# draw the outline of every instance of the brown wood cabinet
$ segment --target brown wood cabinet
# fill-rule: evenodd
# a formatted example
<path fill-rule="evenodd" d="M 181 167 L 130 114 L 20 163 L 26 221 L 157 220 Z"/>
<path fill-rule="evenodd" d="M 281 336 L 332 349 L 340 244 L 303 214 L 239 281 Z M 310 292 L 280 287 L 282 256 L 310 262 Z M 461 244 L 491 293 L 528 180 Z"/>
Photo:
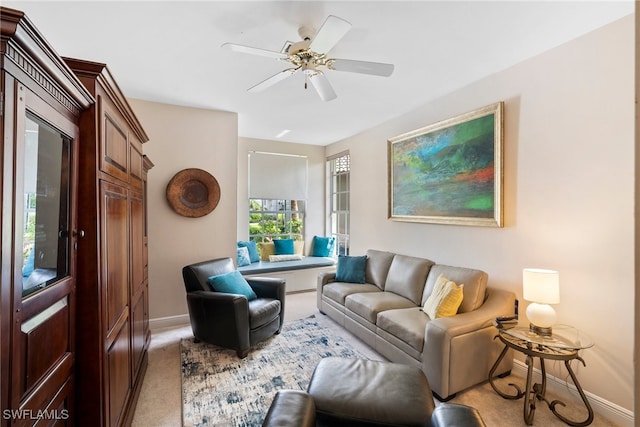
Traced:
<path fill-rule="evenodd" d="M 148 316 L 148 282 L 147 277 L 145 193 L 147 171 L 153 164 L 143 156 L 142 144 L 148 140 L 147 136 L 105 64 L 69 58 L 65 58 L 66 62 L 95 99 L 95 103 L 80 115 L 80 131 L 82 143 L 80 148 L 78 226 L 85 236 L 78 241 L 77 320 L 77 353 L 78 357 L 77 400 L 78 425 L 120 426 L 130 424 L 147 363 L 147 351 L 150 339 Z"/>
<path fill-rule="evenodd" d="M 0 6 L 0 136 L 2 140 L 0 151 L 0 214 L 2 218 L 0 264 L 0 425 L 73 425 L 77 406 L 75 380 L 78 376 L 76 345 L 77 268 L 78 174 L 79 155 L 81 143 L 79 125 L 82 112 L 94 102 L 93 98 L 44 38 L 22 12 Z"/>
<path fill-rule="evenodd" d="M 0 205 L 2 245 L 0 255 L 0 426 L 37 425 L 119 426 L 130 424 L 146 367 L 149 342 L 146 203 L 147 173 L 154 164 L 143 155 L 143 144 L 148 138 L 105 64 L 60 57 L 22 12 L 0 6 L 0 131 L 3 143 L 0 152 Z"/>

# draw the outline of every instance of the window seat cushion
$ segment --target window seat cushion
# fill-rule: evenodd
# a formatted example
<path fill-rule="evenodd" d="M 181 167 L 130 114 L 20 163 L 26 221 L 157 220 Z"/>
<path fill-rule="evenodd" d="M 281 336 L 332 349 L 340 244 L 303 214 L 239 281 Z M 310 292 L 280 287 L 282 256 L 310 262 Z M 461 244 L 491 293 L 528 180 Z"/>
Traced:
<path fill-rule="evenodd" d="M 305 257 L 300 260 L 285 261 L 277 262 L 262 261 L 238 268 L 241 274 L 246 275 L 251 275 L 274 272 L 313 268 L 334 266 L 336 263 L 336 259 L 329 257 Z"/>

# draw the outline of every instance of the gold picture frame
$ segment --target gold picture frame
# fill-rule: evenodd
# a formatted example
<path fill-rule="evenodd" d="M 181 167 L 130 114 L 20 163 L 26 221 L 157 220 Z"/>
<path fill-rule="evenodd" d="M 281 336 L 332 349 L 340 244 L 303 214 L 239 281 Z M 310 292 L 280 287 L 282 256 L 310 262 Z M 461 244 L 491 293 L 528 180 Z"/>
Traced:
<path fill-rule="evenodd" d="M 495 227 L 503 227 L 503 102 L 499 102 L 475 110 L 389 139 L 388 144 L 388 219 L 396 221 L 420 222 L 429 223 Z"/>

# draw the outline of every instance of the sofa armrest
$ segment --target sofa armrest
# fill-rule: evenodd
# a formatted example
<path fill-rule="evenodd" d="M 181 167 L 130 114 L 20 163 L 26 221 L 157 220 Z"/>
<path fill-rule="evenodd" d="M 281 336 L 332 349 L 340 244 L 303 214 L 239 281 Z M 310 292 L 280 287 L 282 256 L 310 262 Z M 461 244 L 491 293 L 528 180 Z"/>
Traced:
<path fill-rule="evenodd" d="M 477 309 L 471 312 L 456 314 L 455 316 L 438 318 L 430 321 L 427 325 L 425 339 L 429 338 L 428 334 L 430 329 L 442 331 L 446 331 L 446 334 L 451 337 L 460 335 L 491 326 L 494 319 L 499 316 L 513 314 L 515 302 L 515 296 L 514 292 L 487 288 L 487 297 L 482 305 Z"/>
<path fill-rule="evenodd" d="M 331 282 L 335 281 L 336 273 L 335 271 L 325 271 L 319 273 L 317 281 L 317 287 L 319 292 L 321 292 L 322 287 L 327 284 Z"/>
<path fill-rule="evenodd" d="M 497 316 L 510 314 L 513 310 L 515 299 L 515 294 L 511 292 L 487 288 L 487 297 L 482 306 L 471 312 L 463 313 L 450 317 L 434 319 L 428 322 L 425 331 L 425 340 L 423 352 L 423 371 L 427 374 L 432 391 L 445 400 L 453 394 L 471 385 L 475 384 L 487 378 L 488 373 L 500 350 L 500 344 L 493 340 L 497 332 L 492 323 Z M 505 369 L 510 369 L 511 360 L 504 363 Z"/>
<path fill-rule="evenodd" d="M 319 273 L 317 280 L 317 293 L 316 291 L 317 299 L 317 307 L 320 312 L 324 313 L 322 309 L 322 305 L 323 287 L 327 284 L 335 281 L 336 273 L 335 271 L 324 271 Z"/>
<path fill-rule="evenodd" d="M 264 427 L 314 427 L 316 424 L 316 412 L 313 398 L 306 392 L 298 390 L 280 390 L 277 393 L 268 411 L 265 419 L 262 425 Z"/>
<path fill-rule="evenodd" d="M 241 348 L 249 348 L 249 310 L 248 301 L 245 296 L 207 291 L 187 292 L 187 300 L 189 315 L 193 333 L 196 338 L 206 342 L 217 342 L 221 345 L 227 345 L 235 347 L 238 342 Z"/>

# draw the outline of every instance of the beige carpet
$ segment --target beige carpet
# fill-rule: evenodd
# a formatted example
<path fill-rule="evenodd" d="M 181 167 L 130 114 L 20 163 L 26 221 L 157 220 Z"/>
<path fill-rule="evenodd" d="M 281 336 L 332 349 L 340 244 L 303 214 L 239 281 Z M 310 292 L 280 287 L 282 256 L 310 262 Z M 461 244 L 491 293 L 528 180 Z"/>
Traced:
<path fill-rule="evenodd" d="M 135 412 L 132 426 L 137 427 L 182 426 L 180 353 L 179 344 L 182 337 L 192 337 L 190 326 L 181 327 L 152 331 L 151 347 L 149 351 L 149 365 Z M 525 426 L 523 419 L 523 400 L 504 400 L 494 392 L 488 383 L 486 383 L 460 393 L 450 402 L 466 404 L 478 408 L 488 426 Z M 285 320 L 289 321 L 315 314 L 318 321 L 342 334 L 356 350 L 371 359 L 383 360 L 383 358 L 327 317 L 317 313 L 315 292 L 303 293 L 287 295 Z M 552 414 L 544 402 L 538 402 L 533 426 L 563 426 L 567 425 Z M 568 408 L 557 408 L 560 412 L 571 418 L 579 420 L 586 418 L 586 410 L 580 408 L 580 402 L 578 398 L 574 400 L 565 399 Z M 617 427 L 597 414 L 591 426 Z M 524 378 L 513 375 L 499 381 L 502 385 L 512 381 L 524 387 Z M 546 393 L 551 400 L 557 397 L 550 393 Z"/>

